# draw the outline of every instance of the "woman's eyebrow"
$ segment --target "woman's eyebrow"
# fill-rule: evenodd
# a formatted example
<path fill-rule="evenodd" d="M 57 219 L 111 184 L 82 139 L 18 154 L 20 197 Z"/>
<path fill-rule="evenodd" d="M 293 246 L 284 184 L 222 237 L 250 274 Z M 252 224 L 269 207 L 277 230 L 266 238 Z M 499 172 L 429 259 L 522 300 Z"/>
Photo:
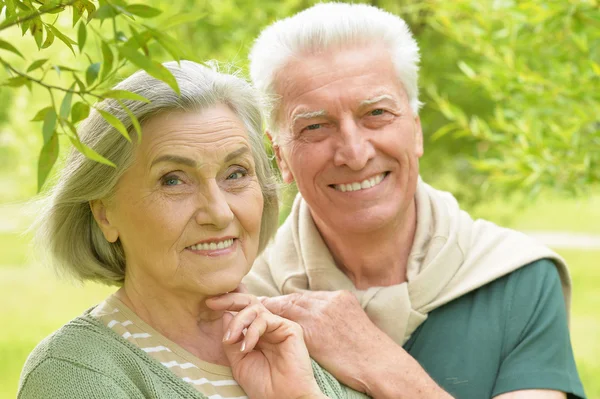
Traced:
<path fill-rule="evenodd" d="M 164 162 L 165 163 L 171 163 L 180 164 L 194 168 L 197 166 L 196 161 L 190 158 L 184 157 L 177 155 L 166 154 L 157 158 L 152 162 L 151 167 L 156 164 Z"/>
<path fill-rule="evenodd" d="M 196 161 L 190 158 L 185 157 L 177 155 L 169 154 L 165 154 L 157 158 L 152 162 L 151 167 L 159 163 L 171 163 L 184 165 L 193 168 L 197 167 Z M 244 146 L 228 154 L 225 158 L 224 162 L 228 162 L 248 152 L 249 152 L 249 148 Z"/>
<path fill-rule="evenodd" d="M 250 152 L 249 151 L 248 147 L 244 146 L 245 147 L 240 147 L 240 148 L 228 154 L 225 158 L 225 162 L 228 162 L 248 152 Z"/>

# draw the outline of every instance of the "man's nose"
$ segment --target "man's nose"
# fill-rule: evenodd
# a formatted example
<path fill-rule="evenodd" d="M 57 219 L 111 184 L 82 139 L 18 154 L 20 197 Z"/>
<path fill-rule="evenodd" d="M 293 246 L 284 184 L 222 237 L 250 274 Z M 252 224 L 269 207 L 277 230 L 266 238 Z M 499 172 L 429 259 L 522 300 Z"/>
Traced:
<path fill-rule="evenodd" d="M 340 139 L 337 145 L 334 156 L 334 164 L 337 166 L 347 166 L 353 170 L 360 170 L 364 168 L 370 159 L 374 157 L 375 151 L 372 144 L 361 127 L 353 120 L 349 120 L 340 124 Z"/>
<path fill-rule="evenodd" d="M 229 225 L 234 219 L 234 215 L 227 200 L 225 193 L 215 180 L 210 180 L 207 186 L 200 195 L 200 208 L 196 215 L 197 222 L 201 225 L 212 225 L 219 229 L 223 229 Z"/>

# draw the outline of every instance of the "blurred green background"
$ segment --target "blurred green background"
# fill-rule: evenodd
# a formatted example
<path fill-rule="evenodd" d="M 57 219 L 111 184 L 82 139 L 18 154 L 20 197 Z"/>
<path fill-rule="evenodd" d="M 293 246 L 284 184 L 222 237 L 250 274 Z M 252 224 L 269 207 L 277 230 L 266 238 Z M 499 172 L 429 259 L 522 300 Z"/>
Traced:
<path fill-rule="evenodd" d="M 420 81 L 425 152 L 421 165 L 422 177 L 434 186 L 452 191 L 468 212 L 523 231 L 556 233 L 552 244 L 571 266 L 574 288 L 571 327 L 575 355 L 588 397 L 600 399 L 600 288 L 600 162 L 600 10 L 596 0 L 522 1 L 497 0 L 475 1 L 424 1 L 372 0 L 367 2 L 403 16 L 411 27 L 422 50 Z M 83 286 L 61 281 L 36 257 L 29 245 L 29 234 L 24 233 L 35 214 L 37 159 L 42 143 L 40 122 L 29 122 L 38 110 L 48 104 L 45 90 L 0 87 L 0 301 L 4 304 L 0 318 L 0 399 L 15 397 L 19 373 L 28 354 L 39 341 L 73 317 L 101 300 L 115 288 L 87 284 Z M 246 74 L 248 48 L 260 29 L 276 19 L 288 16 L 316 2 L 300 0 L 168 0 L 145 1 L 169 14 L 201 14 L 200 20 L 169 31 L 196 61 L 213 59 L 239 68 Z M 1 32 L 2 38 L 16 45 L 30 60 L 43 57 L 84 69 L 88 64 L 86 57 L 75 57 L 60 43 L 38 53 L 32 37 L 23 37 L 17 28 Z M 149 47 L 156 60 L 170 60 L 159 47 Z M 100 47 L 88 45 L 92 58 L 101 56 Z M 68 76 L 54 76 L 56 84 L 68 85 Z M 295 191 L 292 186 L 283 193 L 288 203 Z M 96 29 L 109 33 L 113 28 L 108 23 Z M 68 19 L 61 26 L 74 37 Z M 121 78 L 135 70 L 130 66 L 121 72 Z M 0 82 L 9 75 L 0 70 Z M 15 58 L 15 65 L 26 63 Z M 282 219 L 288 209 L 284 203 Z"/>

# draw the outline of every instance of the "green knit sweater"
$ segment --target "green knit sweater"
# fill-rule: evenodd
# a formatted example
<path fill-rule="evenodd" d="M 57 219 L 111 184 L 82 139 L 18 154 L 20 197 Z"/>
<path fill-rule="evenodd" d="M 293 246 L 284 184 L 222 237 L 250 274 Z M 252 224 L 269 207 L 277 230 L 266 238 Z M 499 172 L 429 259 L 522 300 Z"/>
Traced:
<path fill-rule="evenodd" d="M 81 399 L 164 398 L 207 398 L 136 346 L 124 339 L 87 313 L 72 320 L 41 342 L 32 352 L 26 362 L 20 378 L 18 399 L 41 398 L 47 399 L 58 398 Z M 313 360 L 313 368 L 316 381 L 324 394 L 335 399 L 365 398 L 367 397 L 341 384 Z"/>

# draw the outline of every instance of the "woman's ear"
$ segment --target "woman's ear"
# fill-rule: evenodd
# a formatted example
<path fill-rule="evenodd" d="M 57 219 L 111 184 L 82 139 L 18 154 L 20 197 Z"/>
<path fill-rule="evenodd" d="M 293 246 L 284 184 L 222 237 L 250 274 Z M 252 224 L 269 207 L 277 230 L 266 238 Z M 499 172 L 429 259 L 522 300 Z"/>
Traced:
<path fill-rule="evenodd" d="M 100 228 L 105 238 L 108 242 L 112 243 L 116 242 L 119 237 L 118 229 L 113 225 L 111 223 L 108 217 L 106 203 L 102 200 L 93 200 L 89 202 L 92 213 L 96 222 Z"/>

